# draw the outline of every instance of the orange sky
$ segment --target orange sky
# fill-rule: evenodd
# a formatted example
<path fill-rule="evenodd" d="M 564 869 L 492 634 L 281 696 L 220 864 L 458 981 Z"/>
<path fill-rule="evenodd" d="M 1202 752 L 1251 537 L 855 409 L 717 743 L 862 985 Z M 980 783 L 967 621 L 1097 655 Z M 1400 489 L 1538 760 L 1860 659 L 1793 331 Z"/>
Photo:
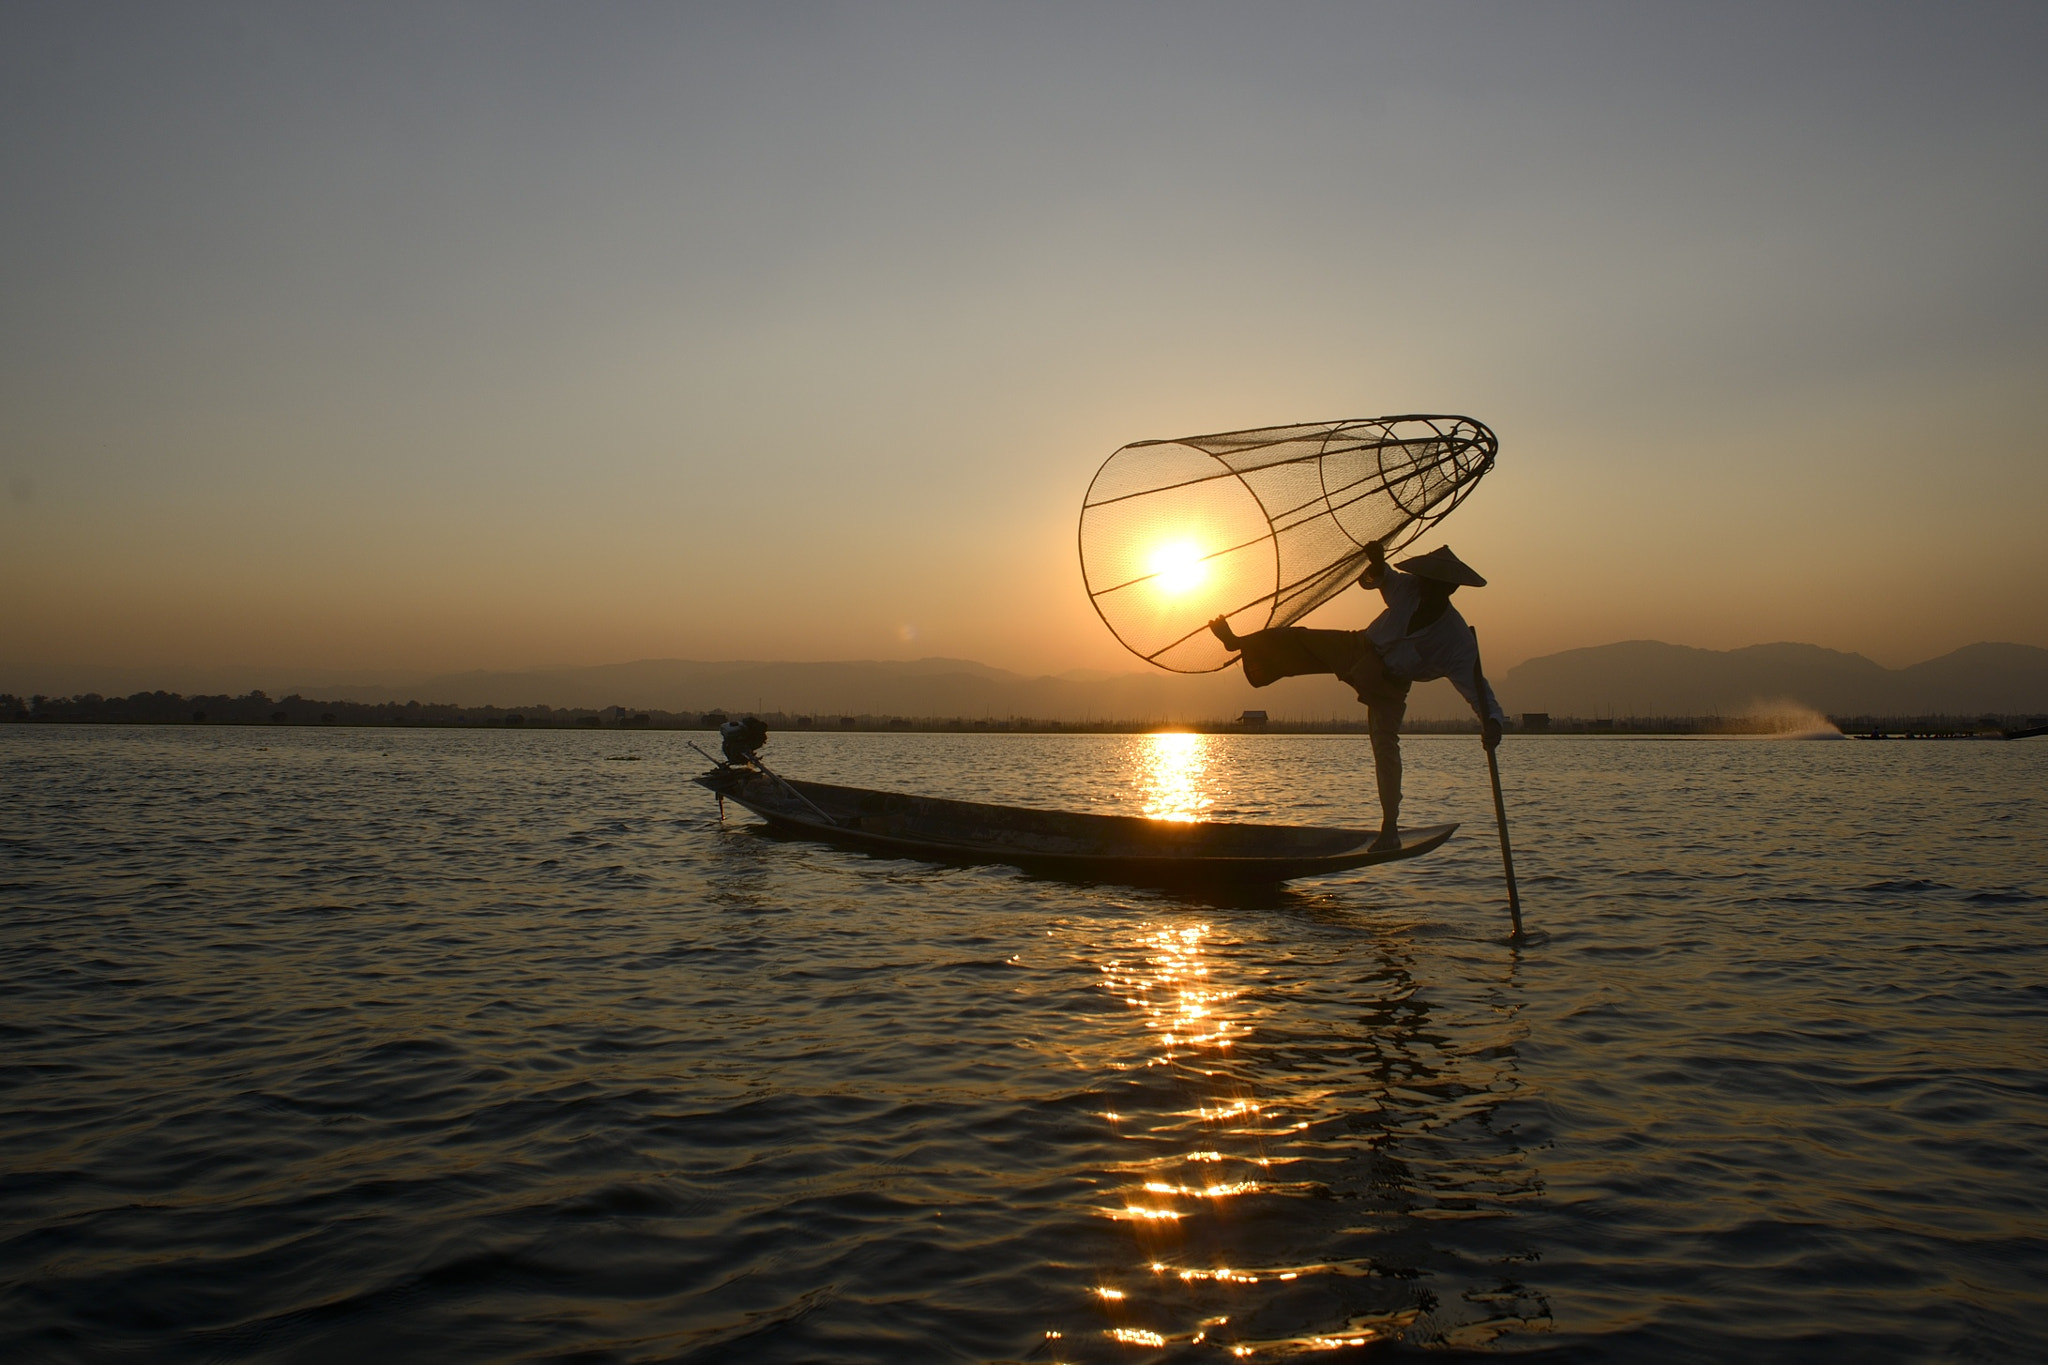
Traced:
<path fill-rule="evenodd" d="M 1135 667 L 1090 611 L 1075 562 L 1074 519 L 1094 467 L 1125 441 L 1414 410 L 1471 413 L 1500 434 L 1500 464 L 1442 535 L 1496 585 L 1459 598 L 1499 669 L 1534 654 L 1634 637 L 1721 648 L 1791 638 L 1907 663 L 1985 638 L 2048 645 L 2048 469 L 2035 413 L 2047 356 L 2042 87 L 2026 67 L 2048 21 L 2028 7 L 1769 7 L 1648 15 L 1629 7 L 905 7 L 509 14 L 493 9 L 82 11 L 14 6 L 0 22 L 0 167 L 22 207 L 0 222 L 0 294 L 9 300 L 0 378 L 0 685 L 26 691 L 56 667 L 317 680 L 650 658 L 970 658 L 1031 673 Z M 1362 601 L 1333 605 L 1317 623 L 1363 622 Z"/>

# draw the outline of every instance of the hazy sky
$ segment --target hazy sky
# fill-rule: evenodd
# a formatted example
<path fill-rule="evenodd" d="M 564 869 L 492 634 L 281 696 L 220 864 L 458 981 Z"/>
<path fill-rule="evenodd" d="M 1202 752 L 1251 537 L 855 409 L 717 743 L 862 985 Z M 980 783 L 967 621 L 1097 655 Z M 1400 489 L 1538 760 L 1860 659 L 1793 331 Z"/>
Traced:
<path fill-rule="evenodd" d="M 2038 4 L 1362 4 L 100 5 L 0 5 L 0 571 L 0 685 L 56 664 L 158 669 L 167 682 L 226 665 L 354 676 L 683 656 L 810 659 L 963 656 L 1030 672 L 1135 667 L 1088 608 L 1075 557 L 1075 517 L 1094 467 L 1128 440 L 1407 411 L 1469 412 L 1499 432 L 1500 465 L 1443 532 L 1496 586 L 1460 598 L 1498 669 L 1536 653 L 1643 636 L 1714 648 L 1793 638 L 1906 664 L 1982 638 L 2048 645 L 2048 80 L 2048 8 Z"/>

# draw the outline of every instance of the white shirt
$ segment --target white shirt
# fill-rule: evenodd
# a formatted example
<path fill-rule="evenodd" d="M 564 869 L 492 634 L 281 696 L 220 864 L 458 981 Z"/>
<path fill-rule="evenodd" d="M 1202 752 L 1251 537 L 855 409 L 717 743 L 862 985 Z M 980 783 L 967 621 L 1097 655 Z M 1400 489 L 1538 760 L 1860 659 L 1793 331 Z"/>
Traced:
<path fill-rule="evenodd" d="M 1379 590 L 1387 606 L 1366 629 L 1368 637 L 1389 673 L 1414 682 L 1447 677 L 1476 713 L 1482 713 L 1482 701 L 1473 683 L 1479 657 L 1475 634 L 1453 605 L 1447 606 L 1442 615 L 1421 630 L 1410 634 L 1407 626 L 1422 601 L 1422 579 L 1388 565 L 1377 581 L 1366 584 Z M 1504 726 L 1506 718 L 1489 684 L 1485 685 L 1484 712 Z"/>

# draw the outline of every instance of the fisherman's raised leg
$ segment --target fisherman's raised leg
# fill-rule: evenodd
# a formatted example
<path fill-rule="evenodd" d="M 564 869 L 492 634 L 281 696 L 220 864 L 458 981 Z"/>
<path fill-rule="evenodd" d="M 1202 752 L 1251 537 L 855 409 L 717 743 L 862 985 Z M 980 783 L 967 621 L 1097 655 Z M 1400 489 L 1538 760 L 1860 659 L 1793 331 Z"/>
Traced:
<path fill-rule="evenodd" d="M 1254 687 L 1264 687 L 1281 678 L 1319 674 L 1344 676 L 1361 650 L 1369 648 L 1360 632 L 1319 630 L 1295 626 L 1268 628 L 1241 635 L 1232 630 L 1226 617 L 1217 617 L 1209 623 L 1209 628 L 1226 648 L 1239 652 L 1245 679 Z"/>

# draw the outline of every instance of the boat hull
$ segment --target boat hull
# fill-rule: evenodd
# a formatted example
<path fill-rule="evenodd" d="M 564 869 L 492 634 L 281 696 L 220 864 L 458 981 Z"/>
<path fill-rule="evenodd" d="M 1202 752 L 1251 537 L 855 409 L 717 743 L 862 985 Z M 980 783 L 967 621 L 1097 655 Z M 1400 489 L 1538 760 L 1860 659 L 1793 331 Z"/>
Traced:
<path fill-rule="evenodd" d="M 1281 881 L 1413 858 L 1439 847 L 1458 827 L 1452 823 L 1404 831 L 1398 848 L 1371 850 L 1378 832 L 1314 827 L 1171 821 L 1004 806 L 783 779 L 744 769 L 714 769 L 692 780 L 759 816 L 780 832 L 892 856 L 961 863 L 1003 862 L 1051 874 L 1125 882 L 1257 883 Z"/>

